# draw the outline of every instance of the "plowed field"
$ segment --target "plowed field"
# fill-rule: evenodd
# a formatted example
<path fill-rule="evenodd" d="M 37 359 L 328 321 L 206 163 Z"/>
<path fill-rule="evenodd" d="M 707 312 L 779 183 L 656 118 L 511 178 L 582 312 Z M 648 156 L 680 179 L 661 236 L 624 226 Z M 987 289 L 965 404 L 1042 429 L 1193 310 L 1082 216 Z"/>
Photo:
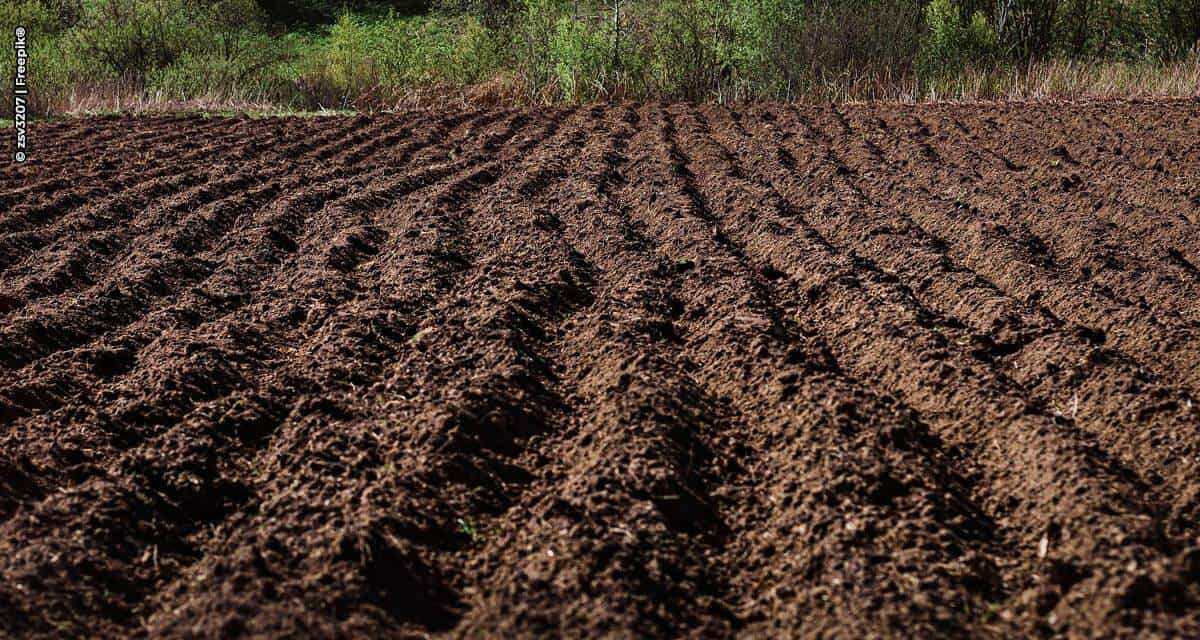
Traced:
<path fill-rule="evenodd" d="M 1200 101 L 1050 104 L 721 108 L 661 105 L 430 112 L 337 118 L 111 117 L 34 124 L 30 163 L 0 172 L 0 634 L 15 636 L 525 636 L 557 631 L 572 636 L 1200 637 Z"/>

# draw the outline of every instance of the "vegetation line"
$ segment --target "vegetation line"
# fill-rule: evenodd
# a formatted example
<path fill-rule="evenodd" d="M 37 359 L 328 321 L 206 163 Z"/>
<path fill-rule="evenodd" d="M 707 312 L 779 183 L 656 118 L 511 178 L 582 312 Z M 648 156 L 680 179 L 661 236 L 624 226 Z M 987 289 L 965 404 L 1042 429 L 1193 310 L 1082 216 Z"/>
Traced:
<path fill-rule="evenodd" d="M 9 34 L 19 24 L 29 31 L 33 111 L 36 115 L 173 108 L 264 112 L 380 109 L 443 103 L 449 98 L 482 105 L 633 100 L 747 101 L 960 100 L 1197 95 L 1200 85 L 1200 0 L 639 0 L 394 0 L 387 2 L 300 0 L 13 0 L 0 4 L 0 24 Z M 11 87 L 6 87 L 1 117 L 12 117 Z"/>

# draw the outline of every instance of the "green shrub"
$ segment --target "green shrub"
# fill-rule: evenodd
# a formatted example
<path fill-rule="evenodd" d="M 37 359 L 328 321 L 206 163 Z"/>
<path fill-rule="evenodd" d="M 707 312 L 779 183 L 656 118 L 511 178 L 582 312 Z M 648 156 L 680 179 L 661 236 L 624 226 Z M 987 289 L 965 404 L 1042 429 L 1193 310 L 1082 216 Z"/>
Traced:
<path fill-rule="evenodd" d="M 99 0 L 85 5 L 85 12 L 71 34 L 83 54 L 94 58 L 118 76 L 139 81 L 153 70 L 166 67 L 176 60 L 198 34 L 190 19 L 183 0 Z"/>
<path fill-rule="evenodd" d="M 331 24 L 347 11 L 362 14 L 375 12 L 382 13 L 390 12 L 403 15 L 419 15 L 428 11 L 432 3 L 428 0 L 256 0 L 257 6 L 272 22 L 299 27 L 309 27 Z"/>
<path fill-rule="evenodd" d="M 1039 58 L 1050 52 L 1054 45 L 1056 28 L 1061 0 L 997 0 L 996 21 L 998 35 L 1009 56 L 1018 59 L 1028 59 Z"/>
<path fill-rule="evenodd" d="M 1061 84 L 1072 85 L 1073 69 L 1086 68 L 1092 79 L 1104 76 L 1073 62 L 1122 61 L 1137 72 L 1120 75 L 1146 82 L 1148 65 L 1172 65 L 1182 79 L 1200 51 L 1200 0 L 685 0 L 436 0 L 433 14 L 410 15 L 430 3 L 418 0 L 203 0 L 0 0 L 0 23 L 8 29 L 18 23 L 30 28 L 34 111 L 94 104 L 119 95 L 120 102 L 222 96 L 290 107 L 369 107 L 394 105 L 403 95 L 433 87 L 487 84 L 502 99 L 579 102 L 600 99 L 716 100 L 895 97 L 917 93 L 998 95 L 1013 88 L 1016 74 L 1039 60 L 1061 72 Z M 1040 90 L 1060 90 L 1044 82 Z"/>
<path fill-rule="evenodd" d="M 430 47 L 441 54 L 449 53 L 447 80 L 458 83 L 477 83 L 485 80 L 499 72 L 502 64 L 500 51 L 496 40 L 479 19 L 469 17 L 446 25 L 444 21 L 430 22 L 428 28 L 436 27 L 443 36 L 430 39 L 439 46 Z M 441 64 L 441 55 L 426 64 L 432 66 Z"/>
<path fill-rule="evenodd" d="M 492 35 L 476 18 L 465 16 L 414 17 L 391 14 L 375 17 L 365 17 L 344 13 L 325 33 L 298 47 L 297 60 L 290 65 L 299 100 L 305 105 L 335 108 L 367 106 L 389 96 L 414 88 L 446 84 L 462 85 L 479 82 L 497 71 L 500 59 Z"/>
<path fill-rule="evenodd" d="M 724 65 L 718 51 L 724 47 L 717 41 L 726 34 L 721 34 L 713 2 L 692 2 L 688 0 L 664 0 L 644 16 L 645 47 L 647 51 L 649 80 L 657 92 L 691 100 L 697 99 L 719 85 Z"/>
<path fill-rule="evenodd" d="M 4 2 L 0 2 L 0 25 L 3 29 L 6 40 L 11 37 L 16 26 L 24 26 L 28 31 L 31 37 L 40 38 L 58 33 L 66 26 L 57 14 L 45 3 L 40 0 L 11 0 Z"/>
<path fill-rule="evenodd" d="M 823 93 L 835 100 L 845 90 L 886 96 L 889 89 L 913 74 L 921 43 L 923 27 L 922 4 L 911 0 L 886 0 L 876 2 L 854 1 L 836 2 L 810 10 L 801 29 L 794 37 L 799 48 L 799 59 L 805 61 L 792 75 L 792 82 L 796 84 L 821 87 Z"/>
<path fill-rule="evenodd" d="M 235 52 L 222 47 L 184 51 L 170 66 L 150 72 L 146 80 L 146 89 L 166 99 L 184 101 L 199 97 L 214 97 L 221 96 L 247 102 L 271 102 L 286 101 L 290 84 L 287 75 L 285 61 L 288 57 L 284 42 L 267 35 L 249 32 L 238 39 L 241 49 Z"/>
<path fill-rule="evenodd" d="M 984 65 L 991 62 L 998 51 L 999 41 L 996 33 L 982 12 L 976 11 L 965 21 L 959 7 L 951 0 L 933 0 L 925 8 L 927 35 L 920 52 L 920 68 L 926 75 L 936 75 L 957 72 L 970 65 Z"/>
<path fill-rule="evenodd" d="M 611 82 L 615 69 L 613 64 L 614 56 L 619 55 L 614 46 L 612 29 L 597 29 L 584 22 L 563 15 L 558 21 L 549 45 L 550 59 L 554 62 L 557 81 L 565 100 L 577 102 L 597 95 L 602 92 L 606 82 Z"/>
<path fill-rule="evenodd" d="M 324 41 L 304 53 L 297 64 L 296 85 L 307 104 L 325 108 L 347 108 L 371 94 L 383 67 L 372 55 L 372 45 L 368 26 L 348 13 L 344 13 L 330 29 Z"/>
<path fill-rule="evenodd" d="M 1138 7 L 1148 27 L 1148 35 L 1146 39 L 1153 52 L 1164 58 L 1177 58 L 1197 49 L 1200 39 L 1200 0 L 1146 0 Z"/>

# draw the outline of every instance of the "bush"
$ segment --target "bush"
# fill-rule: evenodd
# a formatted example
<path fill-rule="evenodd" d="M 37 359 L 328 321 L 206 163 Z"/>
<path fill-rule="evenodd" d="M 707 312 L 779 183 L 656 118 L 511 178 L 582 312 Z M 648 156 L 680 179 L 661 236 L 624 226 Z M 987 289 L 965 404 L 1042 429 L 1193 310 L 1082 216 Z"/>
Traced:
<path fill-rule="evenodd" d="M 183 0 L 99 0 L 87 4 L 78 24 L 70 33 L 72 42 L 83 55 L 93 58 L 118 77 L 141 82 L 151 71 L 171 65 L 199 34 L 189 18 Z"/>
<path fill-rule="evenodd" d="M 1043 57 L 1053 46 L 1060 0 L 998 0 L 996 14 L 997 31 L 1010 56 L 1014 58 L 1029 59 Z"/>
<path fill-rule="evenodd" d="M 370 18 L 344 13 L 326 33 L 298 47 L 298 59 L 291 65 L 299 100 L 306 106 L 340 108 L 377 104 L 385 98 L 413 88 L 447 84 L 462 85 L 480 82 L 499 67 L 498 54 L 491 34 L 476 18 L 448 16 L 426 18 L 392 15 Z"/>
<path fill-rule="evenodd" d="M 918 59 L 923 29 L 921 4 L 907 0 L 895 0 L 880 2 L 838 2 L 812 11 L 798 37 L 799 59 L 808 61 L 793 73 L 792 82 L 799 85 L 818 84 L 827 87 L 846 88 L 881 96 L 888 95 L 889 87 L 897 86 L 914 72 L 914 62 Z"/>
<path fill-rule="evenodd" d="M 237 48 L 231 48 L 227 45 L 186 51 L 170 66 L 150 72 L 146 80 L 146 89 L 168 100 L 185 101 L 199 97 L 223 97 L 244 102 L 278 102 L 287 101 L 290 83 L 286 73 L 287 47 L 286 42 L 267 35 L 248 32 L 237 38 Z"/>
<path fill-rule="evenodd" d="M 921 49 L 919 66 L 922 72 L 928 75 L 938 75 L 960 71 L 969 65 L 984 65 L 991 62 L 998 51 L 999 41 L 995 31 L 981 11 L 974 12 L 968 20 L 964 20 L 961 9 L 951 0 L 934 0 L 925 7 L 927 35 Z"/>
<path fill-rule="evenodd" d="M 668 0 L 658 3 L 645 17 L 641 31 L 649 60 L 649 80 L 657 92 L 695 101 L 720 86 L 724 65 L 717 51 L 724 48 L 719 40 L 728 36 L 718 25 L 719 16 L 713 11 L 714 3 L 683 0 Z"/>
<path fill-rule="evenodd" d="M 565 100 L 577 102 L 605 94 L 615 85 L 616 62 L 621 52 L 614 46 L 616 42 L 612 28 L 600 28 L 564 15 L 557 21 L 555 31 L 549 44 L 549 56 L 554 65 L 558 85 Z"/>
<path fill-rule="evenodd" d="M 6 38 L 10 38 L 16 26 L 24 26 L 34 37 L 42 37 L 48 34 L 56 34 L 66 27 L 62 19 L 44 3 L 37 0 L 18 1 L 0 2 L 0 25 L 3 29 Z"/>
<path fill-rule="evenodd" d="M 1140 11 L 1149 27 L 1149 36 L 1147 40 L 1154 52 L 1163 58 L 1178 58 L 1194 50 L 1200 42 L 1200 0 L 1146 0 L 1140 7 Z"/>
<path fill-rule="evenodd" d="M 1186 82 L 1200 36 L 1200 0 L 683 0 L 436 0 L 433 14 L 408 15 L 430 4 L 420 0 L 202 0 L 0 0 L 0 21 L 9 29 L 20 22 L 31 29 L 33 99 L 36 112 L 105 103 L 109 95 L 121 102 L 223 96 L 290 107 L 372 107 L 396 105 L 404 96 L 482 83 L 507 100 L 580 102 L 601 99 L 700 100 L 894 98 L 931 92 L 976 95 L 1008 92 L 1037 58 L 1047 58 L 1039 68 L 1058 69 L 1064 87 L 1081 78 L 1104 78 L 1091 62 L 1123 61 L 1130 70 L 1112 77 L 1146 82 L 1152 65 L 1170 66 L 1178 81 L 1155 83 L 1176 93 Z M 1045 82 L 1041 91 L 1060 91 Z"/>

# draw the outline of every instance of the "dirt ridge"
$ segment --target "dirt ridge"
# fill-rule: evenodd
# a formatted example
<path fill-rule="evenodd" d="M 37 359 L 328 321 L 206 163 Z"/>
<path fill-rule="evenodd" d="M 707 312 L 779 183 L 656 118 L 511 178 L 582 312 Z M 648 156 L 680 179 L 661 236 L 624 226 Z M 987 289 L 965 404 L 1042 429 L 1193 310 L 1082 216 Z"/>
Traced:
<path fill-rule="evenodd" d="M 639 104 L 419 112 L 315 119 L 181 116 L 105 117 L 42 124 L 32 162 L 0 174 L 0 633 L 15 637 L 439 636 L 946 637 L 1200 637 L 1200 278 L 1200 173 L 1194 100 L 1092 104 L 745 106 Z"/>

